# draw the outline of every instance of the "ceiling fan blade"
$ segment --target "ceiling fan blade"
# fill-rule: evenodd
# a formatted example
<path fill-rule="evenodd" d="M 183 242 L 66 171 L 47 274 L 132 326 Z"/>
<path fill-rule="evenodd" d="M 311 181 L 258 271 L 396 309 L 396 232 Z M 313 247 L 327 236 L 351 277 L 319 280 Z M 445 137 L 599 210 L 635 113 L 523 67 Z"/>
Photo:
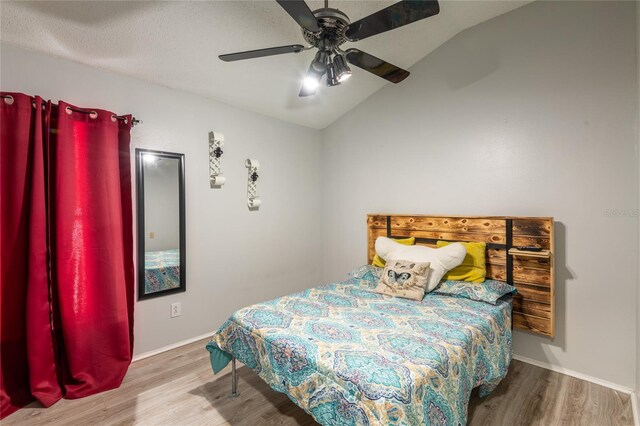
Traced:
<path fill-rule="evenodd" d="M 394 29 L 438 14 L 440 10 L 439 5 L 437 0 L 405 0 L 399 2 L 352 23 L 348 26 L 345 34 L 347 39 L 351 41 L 356 41 Z"/>
<path fill-rule="evenodd" d="M 315 33 L 320 32 L 321 30 L 314 15 L 304 0 L 276 0 L 281 7 L 303 28 Z"/>
<path fill-rule="evenodd" d="M 249 59 L 282 54 L 291 53 L 297 53 L 304 50 L 304 46 L 295 44 L 297 45 L 291 45 L 246 51 L 220 55 L 218 58 L 226 62 Z"/>
<path fill-rule="evenodd" d="M 354 48 L 346 50 L 346 57 L 348 62 L 355 66 L 372 73 L 393 83 L 399 83 L 409 76 L 409 72 L 367 53 Z"/>

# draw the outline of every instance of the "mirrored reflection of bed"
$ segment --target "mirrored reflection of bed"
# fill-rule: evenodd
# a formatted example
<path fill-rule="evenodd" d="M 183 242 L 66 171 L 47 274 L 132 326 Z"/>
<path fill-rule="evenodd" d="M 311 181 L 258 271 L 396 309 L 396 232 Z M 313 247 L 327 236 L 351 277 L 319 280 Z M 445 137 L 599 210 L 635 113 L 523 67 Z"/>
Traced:
<path fill-rule="evenodd" d="M 180 256 L 179 249 L 145 252 L 145 293 L 149 293 L 177 288 L 180 286 Z"/>

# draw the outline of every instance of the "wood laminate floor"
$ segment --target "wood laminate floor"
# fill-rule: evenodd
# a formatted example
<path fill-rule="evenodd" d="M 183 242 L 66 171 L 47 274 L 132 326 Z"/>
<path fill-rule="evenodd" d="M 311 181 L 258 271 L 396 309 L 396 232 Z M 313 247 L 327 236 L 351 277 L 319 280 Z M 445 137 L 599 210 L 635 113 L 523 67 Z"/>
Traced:
<path fill-rule="evenodd" d="M 314 425 L 314 421 L 284 395 L 274 391 L 247 367 L 238 368 L 240 397 L 230 399 L 230 368 L 214 377 L 209 367 L 208 354 L 204 340 L 133 363 L 121 388 L 79 400 L 62 400 L 46 410 L 35 403 L 15 413 L 2 421 L 2 425 L 133 425 Z M 513 360 L 506 378 L 488 398 L 480 399 L 475 390 L 470 403 L 469 425 L 589 425 L 597 426 L 633 424 L 630 396 L 601 386 Z"/>

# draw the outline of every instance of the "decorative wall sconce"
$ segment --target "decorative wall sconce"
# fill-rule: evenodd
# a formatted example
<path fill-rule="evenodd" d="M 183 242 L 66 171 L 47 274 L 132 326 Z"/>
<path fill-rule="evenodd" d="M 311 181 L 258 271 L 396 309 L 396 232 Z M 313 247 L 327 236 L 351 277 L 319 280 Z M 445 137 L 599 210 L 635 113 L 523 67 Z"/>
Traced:
<path fill-rule="evenodd" d="M 248 206 L 250 210 L 257 210 L 261 204 L 261 201 L 257 194 L 257 188 L 256 184 L 259 177 L 258 173 L 259 167 L 259 161 L 252 159 L 247 159 L 245 162 L 245 166 L 248 170 L 247 202 Z"/>
<path fill-rule="evenodd" d="M 212 130 L 209 134 L 209 164 L 210 186 L 212 188 L 220 188 L 226 181 L 226 177 L 222 174 L 221 165 L 221 157 L 223 153 L 222 147 L 224 144 L 224 135 L 220 133 L 215 134 Z"/>

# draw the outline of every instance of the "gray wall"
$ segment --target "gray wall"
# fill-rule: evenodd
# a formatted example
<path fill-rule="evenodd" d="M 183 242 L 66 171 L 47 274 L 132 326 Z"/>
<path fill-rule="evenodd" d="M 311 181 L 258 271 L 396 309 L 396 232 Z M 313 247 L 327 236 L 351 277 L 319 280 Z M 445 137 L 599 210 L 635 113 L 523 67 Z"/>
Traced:
<path fill-rule="evenodd" d="M 638 207 L 636 136 L 636 83 L 635 6 L 633 2 L 536 2 L 465 31 L 412 67 L 410 79 L 396 86 L 386 86 L 324 131 L 323 189 L 324 281 L 340 278 L 355 265 L 366 262 L 365 213 L 385 212 L 442 214 L 554 216 L 556 221 L 557 337 L 552 340 L 515 331 L 514 348 L 516 354 L 600 378 L 631 389 L 635 388 L 638 272 L 638 219 L 629 213 Z"/>
<path fill-rule="evenodd" d="M 82 106 L 104 108 L 121 114 L 132 113 L 145 122 L 132 130 L 132 157 L 136 147 L 184 153 L 186 165 L 186 292 L 135 303 L 135 353 L 141 353 L 213 331 L 223 323 L 233 311 L 243 306 L 317 285 L 320 280 L 320 200 L 314 189 L 320 187 L 321 136 L 320 132 L 240 110 L 214 101 L 67 61 L 1 44 L 2 53 L 0 86 L 4 90 L 38 94 L 53 100 L 61 99 Z M 208 133 L 212 130 L 223 133 L 226 139 L 223 162 L 227 183 L 222 189 L 210 189 L 208 177 Z M 261 160 L 261 170 L 258 188 L 263 204 L 258 212 L 249 212 L 246 203 L 247 172 L 243 162 L 249 157 Z M 182 317 L 170 319 L 171 302 L 182 302 Z"/>
<path fill-rule="evenodd" d="M 175 249 L 180 249 L 179 230 L 179 161 L 175 159 L 157 157 L 154 163 L 144 162 L 144 193 L 145 233 L 145 252 Z"/>

